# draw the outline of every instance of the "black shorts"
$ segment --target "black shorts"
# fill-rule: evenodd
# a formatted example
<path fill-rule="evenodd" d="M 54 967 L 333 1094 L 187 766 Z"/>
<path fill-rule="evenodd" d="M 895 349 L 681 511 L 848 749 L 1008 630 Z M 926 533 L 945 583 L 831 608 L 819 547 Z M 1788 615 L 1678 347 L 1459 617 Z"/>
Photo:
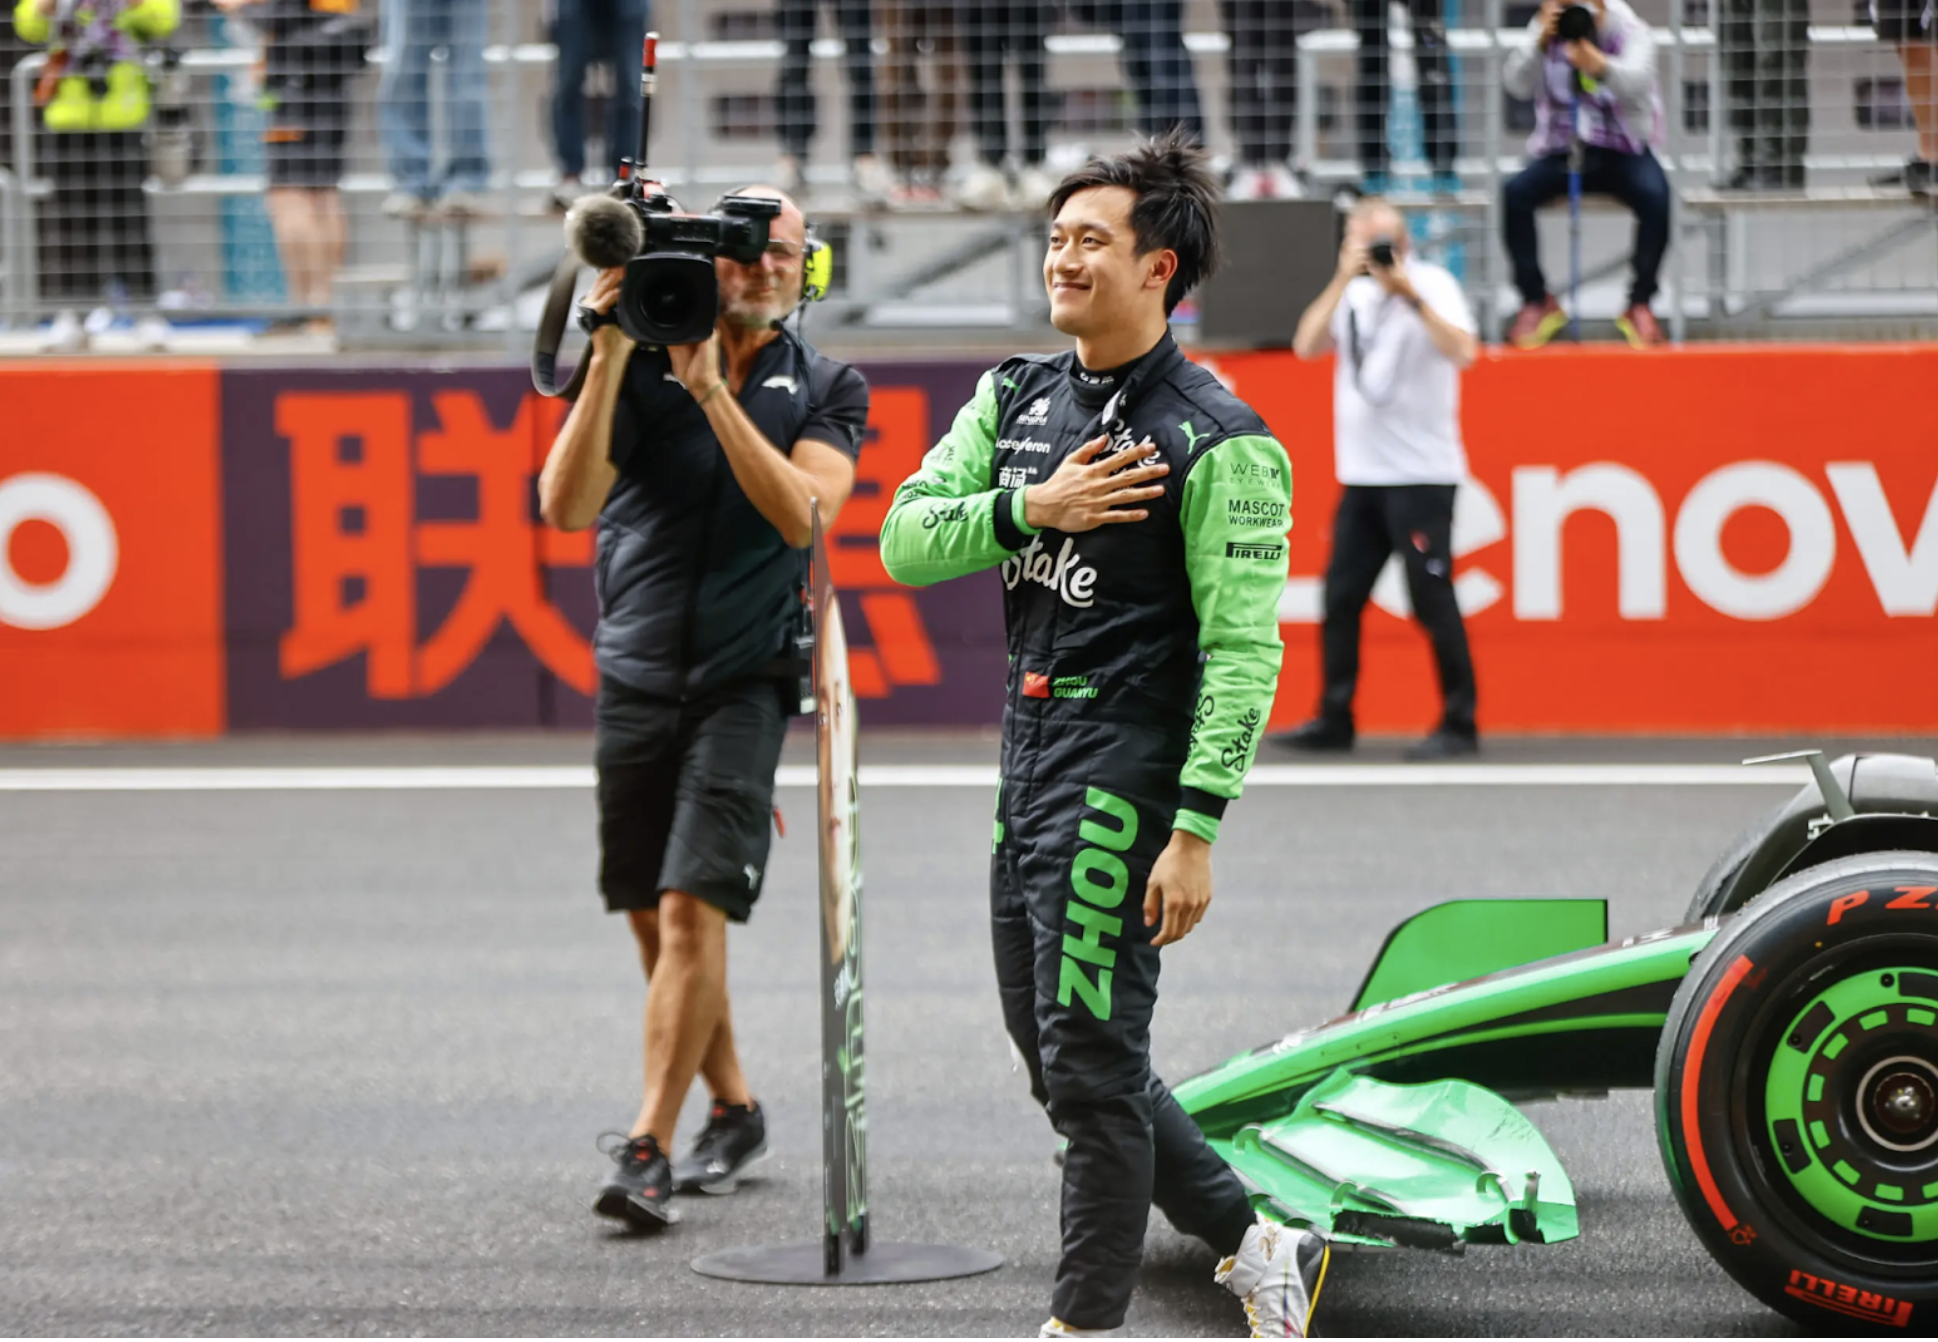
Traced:
<path fill-rule="evenodd" d="M 335 189 L 345 172 L 349 106 L 343 99 L 318 96 L 284 97 L 266 110 L 266 126 L 263 136 L 268 181 L 272 188 Z"/>
<path fill-rule="evenodd" d="M 786 723 L 779 686 L 767 680 L 745 682 L 684 704 L 650 696 L 602 676 L 595 712 L 601 849 L 600 887 L 610 912 L 655 908 L 663 891 L 680 890 L 722 910 L 734 921 L 746 921 L 761 890 L 773 833 L 773 789 Z"/>
<path fill-rule="evenodd" d="M 1897 45 L 1938 42 L 1938 6 L 1931 0 L 1871 0 L 1872 23 L 1878 40 Z"/>

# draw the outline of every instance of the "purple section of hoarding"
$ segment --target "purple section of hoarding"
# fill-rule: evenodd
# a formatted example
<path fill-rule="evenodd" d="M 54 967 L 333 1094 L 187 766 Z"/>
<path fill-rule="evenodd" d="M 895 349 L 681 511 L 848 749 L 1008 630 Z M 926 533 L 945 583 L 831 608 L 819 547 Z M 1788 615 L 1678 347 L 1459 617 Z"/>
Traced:
<path fill-rule="evenodd" d="M 338 628 L 378 629 L 383 620 L 358 618 L 409 584 L 405 655 L 416 661 L 448 623 L 475 575 L 468 566 L 426 560 L 419 548 L 426 524 L 477 524 L 486 480 L 472 473 L 422 469 L 426 435 L 464 433 L 463 422 L 446 423 L 439 409 L 458 397 L 494 435 L 516 432 L 530 386 L 519 370 L 360 370 L 349 372 L 245 369 L 224 372 L 222 410 L 229 721 L 234 728 L 532 727 L 590 722 L 589 700 L 548 672 L 514 629 L 501 620 L 449 681 L 429 690 L 417 678 L 386 686 L 371 664 L 381 637 L 340 636 L 341 658 L 291 671 L 286 650 L 293 633 L 302 636 L 297 617 L 299 581 L 329 580 L 341 589 L 334 608 Z M 325 528 L 296 526 L 299 500 L 292 463 L 300 438 L 314 448 L 319 435 L 329 440 L 321 477 L 330 487 Z M 543 574 L 556 606 L 583 634 L 591 628 L 593 605 L 588 569 L 556 568 Z M 385 545 L 370 520 L 389 506 L 406 510 L 401 545 Z M 531 546 L 530 536 L 512 535 L 511 546 Z"/>
<path fill-rule="evenodd" d="M 586 641 L 596 617 L 587 536 L 561 537 L 538 526 L 532 479 L 565 408 L 533 396 L 525 368 L 460 369 L 229 370 L 222 377 L 223 469 L 229 722 L 234 729 L 588 726 L 593 678 Z M 870 725 L 981 725 L 999 720 L 1005 670 L 999 588 L 990 574 L 912 593 L 886 582 L 872 549 L 887 497 L 972 394 L 981 364 L 877 363 L 863 370 L 900 415 L 873 423 L 855 495 L 830 541 L 855 559 L 840 598 L 862 689 L 861 720 Z"/>

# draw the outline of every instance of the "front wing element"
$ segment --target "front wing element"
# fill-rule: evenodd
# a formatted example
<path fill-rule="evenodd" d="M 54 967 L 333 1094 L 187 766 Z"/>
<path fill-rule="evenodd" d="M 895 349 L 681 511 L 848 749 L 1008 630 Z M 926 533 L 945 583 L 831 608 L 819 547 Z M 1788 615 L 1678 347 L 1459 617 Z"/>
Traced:
<path fill-rule="evenodd" d="M 1574 1190 L 1558 1159 L 1535 1127 L 1503 1098 L 1479 1086 L 1452 1079 L 1410 1086 L 1389 1084 L 1340 1069 L 1306 1092 L 1291 1115 L 1250 1126 L 1212 1144 L 1245 1181 L 1259 1210 L 1282 1221 L 1313 1226 L 1342 1241 L 1455 1250 L 1464 1242 L 1554 1242 L 1578 1235 Z"/>

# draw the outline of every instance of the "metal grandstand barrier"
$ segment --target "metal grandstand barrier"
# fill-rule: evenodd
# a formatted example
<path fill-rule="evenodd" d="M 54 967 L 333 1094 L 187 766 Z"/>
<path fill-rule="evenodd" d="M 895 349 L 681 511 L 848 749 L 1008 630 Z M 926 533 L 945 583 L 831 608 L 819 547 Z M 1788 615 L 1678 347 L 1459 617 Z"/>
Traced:
<path fill-rule="evenodd" d="M 655 170 L 693 207 L 730 185 L 777 177 L 800 192 L 841 256 L 834 295 L 813 317 L 823 338 L 859 345 L 1048 339 L 1038 284 L 1035 206 L 1060 173 L 1143 132 L 1180 122 L 1203 136 L 1235 200 L 1380 187 L 1409 207 L 1420 252 L 1454 269 L 1493 334 L 1518 304 L 1502 247 L 1501 184 L 1524 165 L 1529 106 L 1502 94 L 1502 65 L 1536 6 L 1518 0 L 1062 0 L 661 0 L 661 95 Z M 45 130 L 46 55 L 36 47 L 0 44 L 9 73 L 0 167 L 0 352 L 49 347 L 218 349 L 449 348 L 521 353 L 559 245 L 560 151 L 552 131 L 561 57 L 578 73 L 589 187 L 604 180 L 602 119 L 622 87 L 576 36 L 546 29 L 538 0 L 388 0 L 386 15 L 432 4 L 485 14 L 474 62 L 450 33 L 406 43 L 403 28 L 368 36 L 365 54 L 334 77 L 328 122 L 344 133 L 342 170 L 326 183 L 340 244 L 284 210 L 264 167 L 279 137 L 302 132 L 261 107 L 271 28 L 192 8 L 182 29 L 143 54 L 155 106 L 136 143 L 78 169 L 68 139 Z M 1678 335 L 1811 328 L 1825 320 L 1894 335 L 1938 315 L 1938 248 L 1929 204 L 1875 177 L 1900 166 L 1918 143 L 1899 53 L 1839 0 L 1639 0 L 1655 42 L 1663 124 L 1657 151 L 1675 190 L 1677 226 L 1658 309 Z M 399 175 L 383 117 L 414 106 L 435 167 L 450 168 L 471 114 L 452 107 L 471 70 L 483 86 L 485 162 L 456 208 L 398 209 Z M 1619 209 L 1590 209 L 1583 222 L 1590 318 L 1619 310 L 1630 226 Z M 1551 274 L 1563 266 L 1563 231 L 1543 225 L 1540 248 Z M 422 77 L 422 95 L 399 100 L 406 65 Z M 77 340 L 79 318 L 101 328 Z"/>

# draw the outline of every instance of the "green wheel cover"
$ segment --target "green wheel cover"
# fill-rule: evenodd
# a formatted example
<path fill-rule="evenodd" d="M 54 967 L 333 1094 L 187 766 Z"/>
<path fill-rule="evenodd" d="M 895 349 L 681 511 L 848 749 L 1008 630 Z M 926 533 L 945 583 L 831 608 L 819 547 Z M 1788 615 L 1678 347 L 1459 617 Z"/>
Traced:
<path fill-rule="evenodd" d="M 1857 1154 L 1841 1136 L 1834 1118 L 1846 1095 L 1832 1092 L 1825 1070 L 1848 1047 L 1881 1030 L 1906 1039 L 1906 1050 L 1938 1062 L 1938 1013 L 1931 1004 L 1901 997 L 1894 985 L 1906 974 L 1926 974 L 1928 970 L 1909 968 L 1871 970 L 1842 979 L 1819 992 L 1790 1022 L 1772 1060 L 1765 1088 L 1765 1114 L 1771 1144 L 1779 1156 L 1775 1164 L 1808 1206 L 1840 1227 L 1872 1239 L 1900 1245 L 1938 1240 L 1938 1181 L 1916 1186 L 1860 1170 L 1849 1157 Z M 1879 1234 L 1859 1223 L 1867 1211 L 1911 1216 L 1911 1236 Z M 1807 1032 L 1805 1019 L 1827 1011 L 1829 1024 L 1799 1048 L 1796 1041 Z M 1922 1036 L 1922 1048 L 1911 1042 Z"/>

